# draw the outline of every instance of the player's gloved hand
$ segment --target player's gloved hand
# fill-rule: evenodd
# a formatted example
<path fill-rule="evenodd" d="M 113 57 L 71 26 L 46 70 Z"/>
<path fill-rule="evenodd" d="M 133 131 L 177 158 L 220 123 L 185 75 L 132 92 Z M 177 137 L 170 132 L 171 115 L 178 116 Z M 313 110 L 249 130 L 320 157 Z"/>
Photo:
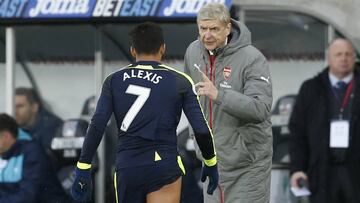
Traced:
<path fill-rule="evenodd" d="M 90 169 L 85 169 L 87 170 L 81 169 L 80 169 L 76 167 L 75 172 L 75 179 L 71 189 L 71 194 L 74 200 L 81 202 L 91 201 L 92 191 L 92 184 L 91 173 Z"/>
<path fill-rule="evenodd" d="M 209 177 L 209 182 L 208 186 L 207 191 L 208 194 L 212 195 L 215 190 L 216 189 L 218 185 L 219 177 L 218 173 L 217 164 L 216 164 L 213 166 L 208 166 L 204 164 L 202 168 L 201 179 L 201 180 L 203 183 L 206 179 L 206 177 Z"/>

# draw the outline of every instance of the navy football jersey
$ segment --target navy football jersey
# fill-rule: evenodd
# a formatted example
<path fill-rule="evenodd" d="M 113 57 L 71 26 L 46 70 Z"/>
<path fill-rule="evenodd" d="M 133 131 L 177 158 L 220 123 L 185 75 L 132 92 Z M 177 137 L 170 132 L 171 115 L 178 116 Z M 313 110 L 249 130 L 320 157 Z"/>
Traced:
<path fill-rule="evenodd" d="M 177 155 L 177 145 L 176 130 L 183 110 L 194 130 L 196 139 L 205 159 L 211 159 L 215 157 L 215 152 L 211 132 L 205 119 L 198 100 L 192 80 L 186 74 L 165 65 L 151 61 L 141 61 L 128 66 L 114 73 L 107 77 L 103 85 L 102 91 L 85 139 L 79 162 L 84 163 L 90 163 L 101 140 L 104 130 L 111 115 L 114 114 L 118 128 L 117 159 L 117 168 L 131 167 L 136 166 L 153 164 L 156 159 L 162 159 L 171 158 Z"/>

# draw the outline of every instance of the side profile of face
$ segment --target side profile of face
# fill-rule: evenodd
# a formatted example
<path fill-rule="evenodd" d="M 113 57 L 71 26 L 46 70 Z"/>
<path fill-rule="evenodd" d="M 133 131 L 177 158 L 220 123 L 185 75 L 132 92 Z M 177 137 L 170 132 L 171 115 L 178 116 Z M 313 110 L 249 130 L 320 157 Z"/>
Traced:
<path fill-rule="evenodd" d="M 17 122 L 20 127 L 26 127 L 31 125 L 34 123 L 38 110 L 38 104 L 34 103 L 30 103 L 26 97 L 27 96 L 21 95 L 16 95 L 15 98 L 15 117 Z"/>
<path fill-rule="evenodd" d="M 5 131 L 1 131 L 0 134 L 0 154 L 2 154 L 7 151 L 9 150 L 9 149 L 15 141 L 15 137 L 14 139 L 13 136 L 9 133 L 11 132 Z"/>
<path fill-rule="evenodd" d="M 354 69 L 355 61 L 355 53 L 353 48 L 349 41 L 342 39 L 336 39 L 330 46 L 328 52 L 328 59 L 329 69 L 331 73 L 332 73 L 340 79 L 345 77 L 351 73 Z"/>
<path fill-rule="evenodd" d="M 225 24 L 218 20 L 201 20 L 197 22 L 198 26 L 199 34 L 201 42 L 202 42 L 207 50 L 212 51 L 224 45 L 227 37 L 230 33 L 231 27 L 231 23 Z"/>

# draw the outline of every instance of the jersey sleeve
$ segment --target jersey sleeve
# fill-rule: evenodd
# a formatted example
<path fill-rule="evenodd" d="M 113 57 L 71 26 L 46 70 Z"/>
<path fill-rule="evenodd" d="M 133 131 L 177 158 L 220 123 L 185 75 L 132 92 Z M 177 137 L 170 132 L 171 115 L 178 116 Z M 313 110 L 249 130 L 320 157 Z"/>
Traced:
<path fill-rule="evenodd" d="M 183 88 L 183 110 L 194 132 L 195 138 L 198 144 L 202 154 L 204 158 L 204 163 L 208 166 L 212 166 L 217 163 L 216 156 L 215 148 L 212 134 L 211 130 L 208 125 L 200 105 L 198 96 L 197 96 L 193 82 L 190 77 L 186 75 L 182 83 Z"/>
<path fill-rule="evenodd" d="M 95 112 L 90 122 L 83 145 L 81 153 L 77 167 L 81 169 L 87 169 L 91 168 L 91 163 L 98 146 L 100 143 L 106 126 L 113 112 L 113 103 L 111 89 L 111 83 L 112 75 L 110 75 L 105 81 L 103 85 L 102 89 L 96 108 Z"/>

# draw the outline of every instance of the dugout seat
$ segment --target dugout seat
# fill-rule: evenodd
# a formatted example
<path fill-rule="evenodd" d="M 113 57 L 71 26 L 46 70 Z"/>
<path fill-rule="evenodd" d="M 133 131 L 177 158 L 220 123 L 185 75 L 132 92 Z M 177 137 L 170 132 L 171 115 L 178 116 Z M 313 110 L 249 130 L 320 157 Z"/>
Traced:
<path fill-rule="evenodd" d="M 83 144 L 87 129 L 88 125 L 88 121 L 81 119 L 68 119 L 70 120 L 65 120 L 61 130 L 60 129 L 51 142 L 51 149 L 56 157 L 57 162 L 57 175 L 60 182 L 66 193 L 70 196 L 71 187 L 73 183 L 74 179 L 74 171 L 78 160 L 80 156 L 81 150 Z M 96 156 L 92 164 L 92 170 L 95 174 L 97 167 L 97 159 Z"/>
<path fill-rule="evenodd" d="M 288 127 L 289 119 L 296 99 L 296 95 L 286 95 L 278 99 L 273 110 L 272 115 L 272 119 L 273 141 L 273 163 L 285 164 L 289 164 L 289 143 L 290 133 Z"/>

